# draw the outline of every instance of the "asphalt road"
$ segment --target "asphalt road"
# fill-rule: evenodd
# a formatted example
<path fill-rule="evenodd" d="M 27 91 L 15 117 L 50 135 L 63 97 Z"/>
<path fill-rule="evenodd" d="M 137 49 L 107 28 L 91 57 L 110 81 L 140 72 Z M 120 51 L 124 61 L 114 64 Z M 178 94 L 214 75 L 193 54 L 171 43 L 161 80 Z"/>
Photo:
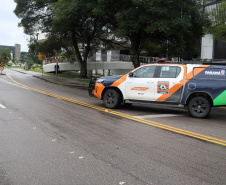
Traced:
<path fill-rule="evenodd" d="M 129 107 L 125 106 L 113 111 L 109 111 L 103 107 L 102 101 L 88 96 L 87 90 L 70 87 L 49 83 L 25 74 L 5 69 L 6 75 L 0 75 L 0 184 L 18 185 L 35 184 L 53 185 L 57 184 L 68 185 L 155 185 L 201 185 L 226 184 L 226 144 L 226 109 L 222 108 L 213 109 L 208 119 L 196 119 L 189 116 L 186 110 L 135 105 Z"/>

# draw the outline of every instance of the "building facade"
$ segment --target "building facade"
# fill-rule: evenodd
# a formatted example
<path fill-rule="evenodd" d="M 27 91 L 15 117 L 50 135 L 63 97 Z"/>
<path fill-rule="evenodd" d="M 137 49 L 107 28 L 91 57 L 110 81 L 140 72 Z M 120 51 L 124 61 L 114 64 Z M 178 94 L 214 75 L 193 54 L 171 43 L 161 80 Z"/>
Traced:
<path fill-rule="evenodd" d="M 20 60 L 21 58 L 21 45 L 19 44 L 15 44 L 15 46 L 8 46 L 0 45 L 0 50 L 7 48 L 8 49 L 11 51 L 11 57 L 12 59 L 16 59 Z"/>
<path fill-rule="evenodd" d="M 211 34 L 207 34 L 202 38 L 201 53 L 201 59 L 204 60 L 217 61 L 221 60 L 226 61 L 226 43 L 225 43 L 221 41 L 217 41 L 213 39 L 213 35 Z M 220 4 L 224 0 L 206 0 L 204 4 L 205 11 L 210 12 Z"/>

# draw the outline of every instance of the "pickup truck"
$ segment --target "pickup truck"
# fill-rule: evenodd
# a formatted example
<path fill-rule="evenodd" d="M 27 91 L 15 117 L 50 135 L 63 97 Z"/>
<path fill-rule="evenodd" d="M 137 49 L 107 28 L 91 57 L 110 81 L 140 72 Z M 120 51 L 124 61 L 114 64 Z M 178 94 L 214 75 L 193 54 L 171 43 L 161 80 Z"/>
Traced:
<path fill-rule="evenodd" d="M 123 104 L 136 104 L 134 103 L 176 107 L 186 107 L 191 116 L 198 118 L 204 118 L 209 115 L 212 107 L 222 106 L 226 105 L 226 66 L 222 65 L 202 64 L 182 64 L 154 63 L 152 64 L 147 64 L 139 67 L 124 75 L 102 77 L 90 80 L 89 91 L 89 95 L 101 99 L 107 108 L 113 109 Z"/>

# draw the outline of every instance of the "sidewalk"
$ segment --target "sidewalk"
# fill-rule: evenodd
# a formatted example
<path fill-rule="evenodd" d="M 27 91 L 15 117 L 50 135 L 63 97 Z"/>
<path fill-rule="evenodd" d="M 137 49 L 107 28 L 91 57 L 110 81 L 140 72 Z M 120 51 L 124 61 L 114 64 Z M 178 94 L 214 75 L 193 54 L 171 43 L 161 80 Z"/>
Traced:
<path fill-rule="evenodd" d="M 9 70 L 13 70 L 24 74 L 28 74 L 32 76 L 49 82 L 62 85 L 74 87 L 79 87 L 88 88 L 89 84 L 89 83 L 79 81 L 78 79 L 74 78 L 59 77 L 58 75 L 58 77 L 51 75 L 44 74 L 36 72 L 23 70 L 22 69 L 12 68 Z"/>

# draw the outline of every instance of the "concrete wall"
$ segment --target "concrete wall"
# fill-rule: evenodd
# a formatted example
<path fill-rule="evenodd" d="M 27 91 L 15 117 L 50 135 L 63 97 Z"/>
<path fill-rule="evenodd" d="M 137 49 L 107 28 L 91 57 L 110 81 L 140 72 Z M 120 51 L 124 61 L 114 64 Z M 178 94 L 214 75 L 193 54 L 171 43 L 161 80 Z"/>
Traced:
<path fill-rule="evenodd" d="M 110 71 L 110 75 L 123 74 L 124 74 L 134 69 L 132 62 L 88 62 L 87 65 L 87 70 L 97 70 L 101 71 L 102 70 L 106 70 L 106 74 L 107 72 L 109 75 L 109 69 Z M 72 64 L 68 63 L 59 63 L 59 71 L 78 71 L 80 70 L 78 62 L 76 62 Z M 47 64 L 43 66 L 44 71 L 47 72 L 54 72 L 55 63 L 50 63 L 52 64 Z"/>
<path fill-rule="evenodd" d="M 213 36 L 212 34 L 209 34 L 205 35 L 202 39 L 201 54 L 201 59 L 206 60 L 204 59 L 212 60 L 213 58 Z"/>

